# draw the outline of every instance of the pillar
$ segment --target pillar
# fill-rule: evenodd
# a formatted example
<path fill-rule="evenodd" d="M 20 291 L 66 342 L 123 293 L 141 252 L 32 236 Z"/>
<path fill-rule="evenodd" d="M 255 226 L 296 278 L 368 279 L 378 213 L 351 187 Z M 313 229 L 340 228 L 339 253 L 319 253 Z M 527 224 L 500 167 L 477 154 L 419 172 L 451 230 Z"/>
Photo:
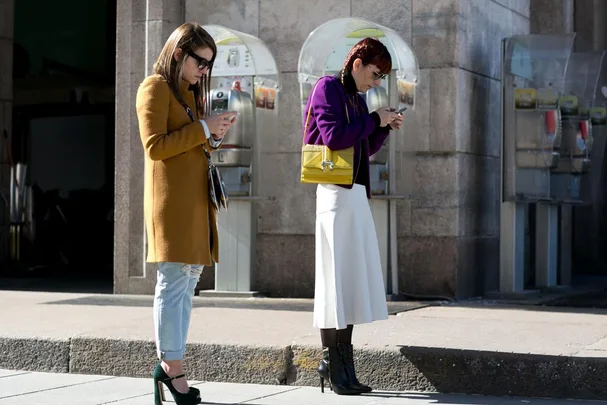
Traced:
<path fill-rule="evenodd" d="M 406 166 L 399 170 L 409 188 L 412 196 L 408 211 L 402 212 L 402 232 L 399 239 L 400 285 L 401 292 L 429 296 L 469 297 L 497 289 L 499 284 L 500 130 L 500 106 L 501 38 L 529 32 L 529 1 L 522 0 L 514 2 L 501 1 L 472 2 L 455 0 L 438 2 L 412 0 L 412 29 L 413 47 L 418 54 L 423 82 L 418 95 L 416 110 L 405 117 L 407 128 L 401 162 Z"/>
<path fill-rule="evenodd" d="M 119 0 L 117 8 L 117 50 L 116 83 L 115 211 L 114 284 L 114 292 L 128 294 L 153 294 L 156 278 L 155 265 L 145 263 L 145 233 L 143 211 L 144 156 L 139 133 L 135 105 L 137 89 L 142 80 L 151 73 L 152 67 L 170 33 L 183 22 L 183 1 L 157 0 L 150 0 L 146 2 L 135 0 Z"/>

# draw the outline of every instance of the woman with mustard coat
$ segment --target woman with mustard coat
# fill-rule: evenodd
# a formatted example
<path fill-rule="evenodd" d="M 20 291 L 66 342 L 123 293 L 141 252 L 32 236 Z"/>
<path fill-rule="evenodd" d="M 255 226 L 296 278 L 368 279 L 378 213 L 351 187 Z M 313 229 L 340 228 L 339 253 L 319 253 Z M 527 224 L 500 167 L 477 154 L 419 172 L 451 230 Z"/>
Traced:
<path fill-rule="evenodd" d="M 208 162 L 205 151 L 219 147 L 225 134 L 235 120 L 235 114 L 229 112 L 211 116 L 209 108 L 210 79 L 212 67 L 217 51 L 213 38 L 198 24 L 186 23 L 175 30 L 166 42 L 154 66 L 154 74 L 144 79 L 138 90 L 136 104 L 141 138 L 145 154 L 144 208 L 147 239 L 147 261 L 158 263 L 154 305 L 154 318 L 157 354 L 160 362 L 154 371 L 155 404 L 160 405 L 164 399 L 163 384 L 169 389 L 178 405 L 196 404 L 201 402 L 199 390 L 188 386 L 183 367 L 183 360 L 194 292 L 204 266 L 218 261 L 218 241 L 216 213 L 209 201 Z"/>

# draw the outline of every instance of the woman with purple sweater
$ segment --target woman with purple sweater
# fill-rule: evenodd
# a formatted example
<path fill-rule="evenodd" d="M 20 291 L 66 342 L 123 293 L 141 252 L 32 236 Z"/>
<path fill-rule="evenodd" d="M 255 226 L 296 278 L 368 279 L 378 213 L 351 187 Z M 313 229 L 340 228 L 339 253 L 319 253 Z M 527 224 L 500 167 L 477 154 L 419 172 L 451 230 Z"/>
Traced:
<path fill-rule="evenodd" d="M 382 108 L 370 113 L 362 94 L 379 84 L 391 70 L 391 57 L 386 47 L 377 39 L 365 38 L 352 48 L 338 77 L 327 76 L 318 80 L 307 101 L 305 118 L 310 110 L 310 118 L 304 138 L 306 144 L 324 145 L 333 151 L 354 147 L 354 184 L 319 184 L 317 189 L 314 321 L 314 326 L 320 329 L 323 348 L 323 357 L 318 368 L 322 392 L 327 379 L 333 391 L 340 395 L 355 395 L 371 391 L 371 388 L 358 382 L 354 368 L 352 338 L 354 325 L 368 323 L 388 317 L 377 237 L 368 199 L 371 199 L 369 157 L 379 151 L 392 129 L 400 129 L 403 117 L 389 108 Z"/>

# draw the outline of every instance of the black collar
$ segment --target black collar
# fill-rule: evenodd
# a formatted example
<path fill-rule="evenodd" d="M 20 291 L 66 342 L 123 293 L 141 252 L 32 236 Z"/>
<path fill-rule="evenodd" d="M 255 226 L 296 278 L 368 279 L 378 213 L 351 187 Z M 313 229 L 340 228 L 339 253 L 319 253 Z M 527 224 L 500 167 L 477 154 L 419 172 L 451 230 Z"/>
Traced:
<path fill-rule="evenodd" d="M 358 92 L 355 81 L 350 72 L 346 70 L 343 80 L 343 83 L 346 93 L 353 95 L 357 94 Z M 341 82 L 341 73 L 340 71 L 338 78 Z"/>

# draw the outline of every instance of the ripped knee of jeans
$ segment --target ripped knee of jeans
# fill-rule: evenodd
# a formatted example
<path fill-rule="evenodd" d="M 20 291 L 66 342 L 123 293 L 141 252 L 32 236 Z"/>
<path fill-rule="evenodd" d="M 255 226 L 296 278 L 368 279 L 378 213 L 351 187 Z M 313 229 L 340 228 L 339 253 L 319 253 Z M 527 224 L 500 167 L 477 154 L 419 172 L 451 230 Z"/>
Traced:
<path fill-rule="evenodd" d="M 191 265 L 190 268 L 190 277 L 195 278 L 199 278 L 203 272 L 204 266 L 200 265 Z"/>
<path fill-rule="evenodd" d="M 185 276 L 190 276 L 191 268 L 192 266 L 188 264 L 185 264 L 180 267 L 180 272 Z"/>

